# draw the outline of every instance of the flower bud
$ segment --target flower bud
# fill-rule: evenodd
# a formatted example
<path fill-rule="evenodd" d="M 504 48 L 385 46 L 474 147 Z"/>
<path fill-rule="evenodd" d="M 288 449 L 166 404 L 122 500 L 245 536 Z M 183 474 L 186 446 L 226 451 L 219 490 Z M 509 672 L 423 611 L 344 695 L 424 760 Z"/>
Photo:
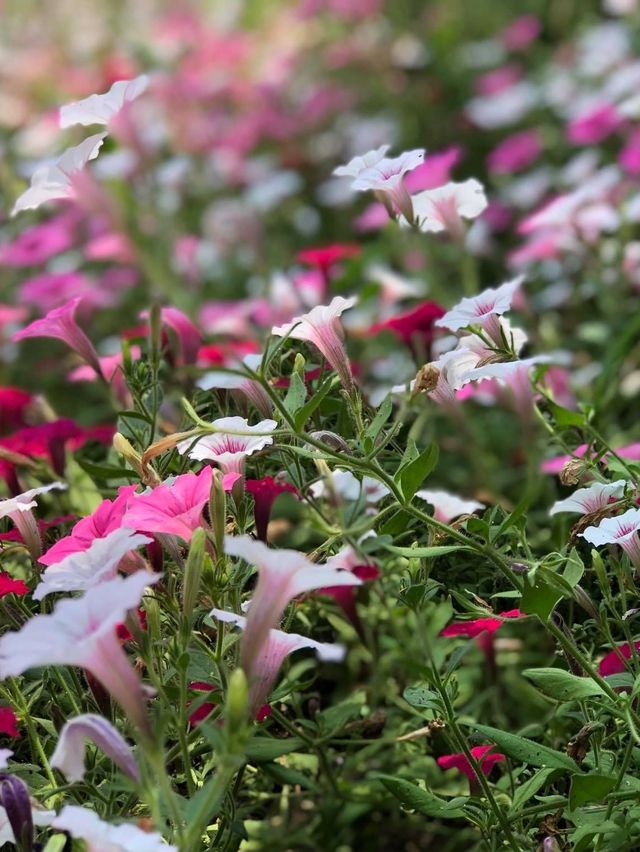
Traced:
<path fill-rule="evenodd" d="M 249 693 L 247 680 L 244 671 L 240 668 L 236 668 L 232 673 L 229 679 L 225 709 L 225 723 L 229 736 L 233 737 L 239 733 L 245 726 L 248 718 L 249 706 Z"/>
<path fill-rule="evenodd" d="M 433 362 L 425 365 L 417 373 L 415 381 L 415 391 L 430 392 L 436 388 L 439 378 L 440 372 Z"/>
<path fill-rule="evenodd" d="M 31 804 L 28 789 L 23 781 L 11 774 L 0 773 L 0 804 L 5 809 L 14 837 L 16 848 L 21 852 L 30 852 L 33 848 L 33 821 Z"/>
<path fill-rule="evenodd" d="M 565 463 L 559 474 L 560 482 L 564 485 L 575 485 L 579 483 L 585 470 L 585 464 L 583 460 L 579 459 L 571 459 Z"/>
<path fill-rule="evenodd" d="M 152 468 L 150 468 L 141 454 L 137 452 L 126 438 L 122 434 L 117 432 L 113 438 L 112 444 L 115 451 L 122 456 L 137 473 L 143 483 L 152 487 L 158 485 L 161 480 Z"/>
<path fill-rule="evenodd" d="M 216 469 L 212 475 L 211 488 L 209 502 L 209 507 L 210 521 L 214 536 L 215 554 L 218 559 L 224 554 L 224 540 L 226 521 L 226 494 L 223 485 L 223 476 L 221 471 Z"/>
<path fill-rule="evenodd" d="M 205 546 L 206 534 L 204 528 L 200 527 L 193 532 L 184 572 L 182 611 L 185 618 L 190 620 L 195 609 L 203 570 L 205 555 Z"/>

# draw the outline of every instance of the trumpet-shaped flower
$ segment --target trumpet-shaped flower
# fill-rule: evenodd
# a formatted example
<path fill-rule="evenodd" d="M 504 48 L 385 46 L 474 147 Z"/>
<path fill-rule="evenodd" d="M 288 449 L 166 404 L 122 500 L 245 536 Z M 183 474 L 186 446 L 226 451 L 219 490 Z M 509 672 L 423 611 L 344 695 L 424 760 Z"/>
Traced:
<path fill-rule="evenodd" d="M 274 629 L 270 629 L 257 649 L 252 663 L 250 679 L 250 711 L 253 716 L 267 699 L 284 659 L 290 654 L 301 649 L 314 649 L 321 661 L 340 662 L 346 653 L 345 647 L 338 644 L 318 642 L 303 636 Z M 210 614 L 218 620 L 234 624 L 242 629 L 246 634 L 249 618 L 226 611 L 215 609 Z"/>
<path fill-rule="evenodd" d="M 42 580 L 33 593 L 34 600 L 41 600 L 48 595 L 57 592 L 83 591 L 115 577 L 121 559 L 130 551 L 144 544 L 150 543 L 152 539 L 146 536 L 138 534 L 125 526 L 111 531 L 106 537 L 95 539 L 86 550 L 74 553 L 47 568 L 42 576 Z"/>
<path fill-rule="evenodd" d="M 375 164 L 357 172 L 351 185 L 352 189 L 358 191 L 373 191 L 378 199 L 384 203 L 391 215 L 396 209 L 410 222 L 413 218 L 413 210 L 411 198 L 404 183 L 404 175 L 422 164 L 424 160 L 425 149 L 416 149 L 403 153 L 395 158 L 382 157 Z"/>
<path fill-rule="evenodd" d="M 196 363 L 201 340 L 200 330 L 184 313 L 175 307 L 168 306 L 160 309 L 160 319 L 172 353 L 174 361 L 179 367 Z M 149 311 L 143 311 L 140 315 L 142 319 L 148 319 Z"/>
<path fill-rule="evenodd" d="M 426 301 L 414 308 L 374 324 L 368 331 L 372 334 L 377 334 L 381 331 L 388 330 L 395 334 L 406 345 L 413 351 L 424 355 L 425 351 L 428 355 L 434 336 L 434 322 L 444 316 L 445 312 L 441 306 L 431 301 Z"/>
<path fill-rule="evenodd" d="M 57 603 L 52 613 L 34 616 L 20 630 L 7 633 L 0 638 L 0 679 L 19 675 L 30 669 L 48 665 L 72 665 L 88 670 L 104 687 L 122 707 L 130 719 L 143 731 L 148 732 L 148 722 L 144 704 L 145 694 L 139 678 L 127 659 L 116 633 L 117 625 L 123 622 L 128 612 L 138 606 L 146 587 L 158 581 L 161 576 L 139 571 L 125 578 L 116 577 L 88 590 L 82 597 L 62 600 Z"/>
<path fill-rule="evenodd" d="M 93 345 L 87 336 L 78 325 L 75 315 L 79 306 L 83 300 L 81 295 L 72 299 L 61 306 L 52 310 L 44 317 L 33 322 L 21 330 L 15 333 L 13 337 L 14 342 L 29 338 L 47 337 L 62 340 L 100 375 L 102 375 L 100 361 Z"/>
<path fill-rule="evenodd" d="M 130 80 L 120 80 L 114 83 L 106 93 L 98 94 L 93 94 L 81 100 L 71 103 L 60 108 L 59 122 L 62 129 L 75 125 L 89 126 L 95 124 L 108 125 L 112 118 L 122 109 L 125 104 L 138 98 L 147 88 L 149 79 L 146 74 Z"/>
<path fill-rule="evenodd" d="M 603 657 L 599 664 L 598 669 L 599 674 L 604 677 L 624 672 L 626 670 L 625 661 L 630 660 L 632 656 L 632 647 L 630 643 L 624 643 L 617 646 L 611 651 Z M 636 653 L 640 652 L 640 642 L 635 642 L 634 645 Z"/>
<path fill-rule="evenodd" d="M 101 539 L 122 526 L 122 521 L 129 501 L 137 486 L 121 486 L 118 490 L 118 496 L 113 500 L 104 500 L 91 515 L 81 519 L 75 524 L 70 534 L 59 540 L 40 557 L 39 562 L 46 566 L 58 563 L 72 554 L 82 552 L 88 549 L 94 540 Z"/>
<path fill-rule="evenodd" d="M 455 754 L 444 755 L 438 758 L 437 762 L 441 769 L 446 770 L 454 768 L 466 775 L 470 782 L 476 783 L 476 774 L 473 767 L 464 753 L 453 753 Z M 471 754 L 479 765 L 481 770 L 484 775 L 489 775 L 494 765 L 507 759 L 504 754 L 492 752 L 495 747 L 494 745 L 484 745 L 471 748 Z"/>
<path fill-rule="evenodd" d="M 596 547 L 609 544 L 618 544 L 624 551 L 635 568 L 640 568 L 640 540 L 637 533 L 640 528 L 640 509 L 633 508 L 616 517 L 605 518 L 596 526 L 591 526 L 578 534 Z"/>
<path fill-rule="evenodd" d="M 50 164 L 39 167 L 32 176 L 30 187 L 17 198 L 12 211 L 12 216 L 24 210 L 37 208 L 47 201 L 66 198 L 71 199 L 75 197 L 74 176 L 79 175 L 89 161 L 96 158 L 107 134 L 103 132 L 89 137 L 78 145 L 68 149 Z"/>
<path fill-rule="evenodd" d="M 464 375 L 465 380 L 474 381 L 488 379 L 494 379 L 506 385 L 512 393 L 517 412 L 526 419 L 530 412 L 534 396 L 530 378 L 531 368 L 540 364 L 549 363 L 553 360 L 553 356 L 541 354 L 526 359 L 506 362 L 499 362 L 473 368 Z"/>
<path fill-rule="evenodd" d="M 95 812 L 82 806 L 65 805 L 59 814 L 50 823 L 52 827 L 60 831 L 68 832 L 72 837 L 85 841 L 87 852 L 178 852 L 177 847 L 165 843 L 161 835 L 155 832 L 146 832 L 134 824 L 124 823 L 113 825 L 101 820 Z"/>
<path fill-rule="evenodd" d="M 361 581 L 352 572 L 312 563 L 303 553 L 293 550 L 269 548 L 264 544 L 245 536 L 225 537 L 225 551 L 228 555 L 240 557 L 257 568 L 259 576 L 249 608 L 241 649 L 241 664 L 248 677 L 253 677 L 258 657 L 270 631 L 278 624 L 289 601 L 303 593 L 325 587 L 360 585 Z"/>
<path fill-rule="evenodd" d="M 205 390 L 218 389 L 228 390 L 246 397 L 264 417 L 269 418 L 273 412 L 273 405 L 267 393 L 258 381 L 247 376 L 219 370 L 206 373 L 197 381 L 197 386 Z M 243 364 L 254 372 L 259 371 L 262 361 L 262 354 L 252 353 L 244 357 L 239 367 Z"/>
<path fill-rule="evenodd" d="M 348 389 L 352 387 L 353 381 L 351 369 L 344 345 L 344 334 L 339 318 L 344 311 L 354 306 L 358 300 L 354 297 L 346 298 L 336 296 L 328 306 L 316 306 L 307 314 L 294 318 L 291 322 L 271 329 L 274 336 L 285 336 L 312 343 L 321 353 L 339 376 L 343 385 Z"/>
<path fill-rule="evenodd" d="M 367 504 L 376 504 L 389 493 L 389 489 L 374 477 L 364 476 L 361 482 L 349 471 L 338 468 L 331 474 L 330 483 L 321 480 L 311 485 L 310 492 L 316 499 L 333 493 L 344 501 L 358 501 L 362 496 Z"/>
<path fill-rule="evenodd" d="M 277 421 L 268 419 L 251 426 L 246 419 L 238 416 L 215 419 L 212 424 L 216 431 L 199 437 L 196 442 L 192 437 L 177 444 L 178 451 L 197 461 L 215 461 L 225 473 L 244 473 L 246 457 L 273 443 L 272 433 L 277 427 Z"/>
<path fill-rule="evenodd" d="M 524 613 L 517 609 L 503 612 L 495 616 L 475 619 L 466 621 L 454 622 L 445 627 L 439 634 L 444 637 L 453 637 L 462 636 L 470 638 L 475 638 L 485 633 L 493 634 L 503 626 L 506 619 L 513 619 L 522 617 Z"/>
<path fill-rule="evenodd" d="M 254 500 L 254 517 L 256 532 L 259 539 L 266 542 L 269 521 L 273 504 L 279 495 L 283 493 L 293 493 L 298 499 L 300 496 L 298 491 L 293 485 L 268 476 L 258 480 L 245 480 L 245 490 L 252 495 Z"/>
<path fill-rule="evenodd" d="M 116 728 L 104 717 L 94 714 L 84 714 L 68 720 L 61 730 L 55 750 L 50 761 L 52 767 L 59 769 L 70 783 L 82 781 L 85 774 L 84 758 L 85 759 L 86 740 L 91 740 L 127 775 L 135 782 L 140 782 L 140 772 L 130 747 Z"/>
<path fill-rule="evenodd" d="M 494 289 L 488 289 L 474 297 L 466 297 L 440 319 L 436 320 L 435 325 L 453 331 L 476 326 L 481 327 L 498 346 L 502 346 L 501 331 L 499 317 L 510 309 L 514 295 L 524 280 L 524 276 L 519 276 Z"/>
<path fill-rule="evenodd" d="M 460 239 L 464 236 L 463 219 L 474 219 L 486 209 L 488 202 L 482 184 L 473 178 L 460 183 L 452 182 L 438 188 L 425 190 L 416 194 L 411 197 L 415 222 L 420 231 L 436 233 L 447 231 L 453 238 Z M 408 227 L 412 223 L 402 216 L 400 222 L 401 226 Z"/>
<path fill-rule="evenodd" d="M 366 170 L 373 167 L 383 160 L 387 152 L 391 146 L 387 144 L 381 146 L 377 149 L 369 151 L 363 155 L 355 156 L 347 164 L 335 168 L 333 174 L 339 177 L 357 177 Z"/>
<path fill-rule="evenodd" d="M 8 499 L 0 500 L 0 519 L 7 516 L 11 519 L 34 559 L 39 558 L 42 548 L 40 533 L 36 521 L 31 510 L 37 505 L 35 497 L 53 490 L 65 490 L 67 486 L 63 483 L 55 482 L 47 485 L 34 488 Z"/>
<path fill-rule="evenodd" d="M 448 492 L 443 490 L 425 490 L 418 490 L 415 496 L 425 501 L 434 507 L 434 518 L 444 523 L 448 523 L 452 520 L 464 514 L 471 514 L 477 511 L 486 508 L 484 504 L 478 501 L 472 500 L 466 500 Z"/>
<path fill-rule="evenodd" d="M 190 541 L 194 530 L 201 524 L 202 511 L 210 496 L 212 477 L 212 469 L 206 466 L 197 474 L 187 473 L 165 482 L 153 489 L 138 495 L 133 495 L 128 504 L 122 520 L 122 526 L 148 533 L 163 533 L 178 536 L 186 542 Z"/>
<path fill-rule="evenodd" d="M 593 482 L 587 487 L 576 490 L 571 496 L 563 500 L 556 501 L 549 511 L 550 515 L 561 513 L 573 513 L 584 515 L 595 513 L 605 508 L 612 498 L 619 497 L 624 493 L 625 485 L 625 480 L 618 480 L 612 483 Z"/>

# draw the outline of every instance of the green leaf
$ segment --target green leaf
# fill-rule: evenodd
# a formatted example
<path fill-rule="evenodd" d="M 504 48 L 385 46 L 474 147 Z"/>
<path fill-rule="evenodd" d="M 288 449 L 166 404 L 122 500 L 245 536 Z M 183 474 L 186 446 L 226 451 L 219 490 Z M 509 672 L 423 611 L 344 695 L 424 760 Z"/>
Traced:
<path fill-rule="evenodd" d="M 535 686 L 545 694 L 559 701 L 581 700 L 587 698 L 597 696 L 602 697 L 606 695 L 599 685 L 588 677 L 581 677 L 560 669 L 551 668 L 525 669 L 522 674 L 533 682 Z"/>
<path fill-rule="evenodd" d="M 406 500 L 411 500 L 421 485 L 437 464 L 439 452 L 438 445 L 434 442 L 416 458 L 404 466 L 395 476 L 395 480 L 399 485 Z"/>
<path fill-rule="evenodd" d="M 431 690 L 424 686 L 410 686 L 405 689 L 403 693 L 403 697 L 411 706 L 416 707 L 436 710 L 441 712 L 442 706 L 442 701 L 437 692 Z"/>
<path fill-rule="evenodd" d="M 529 507 L 532 498 L 526 494 L 523 498 L 509 515 L 503 520 L 495 533 L 492 537 L 492 542 L 494 542 L 505 532 L 511 527 L 518 523 L 518 522 L 525 514 Z"/>
<path fill-rule="evenodd" d="M 573 589 L 578 584 L 584 575 L 585 567 L 575 547 L 570 552 L 565 565 L 563 573 L 563 577 L 570 585 Z"/>
<path fill-rule="evenodd" d="M 318 389 L 314 391 L 310 400 L 305 404 L 301 406 L 295 415 L 294 419 L 296 428 L 300 431 L 327 395 L 336 381 L 336 377 L 332 374 L 326 379 Z"/>
<path fill-rule="evenodd" d="M 409 558 L 431 558 L 448 554 L 457 551 L 472 549 L 464 545 L 460 545 L 416 547 L 399 547 L 391 545 L 384 545 L 383 549 L 395 554 Z"/>
<path fill-rule="evenodd" d="M 403 807 L 414 810 L 427 816 L 442 819 L 456 819 L 466 815 L 461 803 L 465 801 L 460 798 L 449 802 L 431 793 L 408 781 L 387 774 L 378 774 L 373 776 L 374 780 L 379 780 L 394 797 L 399 800 Z"/>
<path fill-rule="evenodd" d="M 387 396 L 378 410 L 374 418 L 365 431 L 365 437 L 369 438 L 374 442 L 391 414 L 393 409 L 393 404 L 390 396 Z"/>
<path fill-rule="evenodd" d="M 47 845 L 43 848 L 43 852 L 62 852 L 66 845 L 68 839 L 66 835 L 62 834 L 56 834 L 48 840 Z"/>
<path fill-rule="evenodd" d="M 584 427 L 586 419 L 583 413 L 573 411 L 561 406 L 547 398 L 547 404 L 557 425 L 561 428 L 578 427 Z"/>
<path fill-rule="evenodd" d="M 563 753 L 523 737 L 488 726 L 475 724 L 474 729 L 479 733 L 495 743 L 499 749 L 505 752 L 508 756 L 532 766 L 567 770 L 571 772 L 579 772 L 579 768 L 573 759 Z"/>
<path fill-rule="evenodd" d="M 297 372 L 291 374 L 289 387 L 284 402 L 284 406 L 289 414 L 294 415 L 304 404 L 306 398 L 307 392 L 305 385 Z"/>
<path fill-rule="evenodd" d="M 528 614 L 538 615 L 543 621 L 547 621 L 556 604 L 560 601 L 563 595 L 556 587 L 552 586 L 539 566 L 535 571 L 532 578 L 528 574 L 524 579 L 524 588 L 519 609 Z"/>
<path fill-rule="evenodd" d="M 282 740 L 265 737 L 254 737 L 249 743 L 245 751 L 246 762 L 254 764 L 273 761 L 277 758 L 286 754 L 306 748 L 306 743 L 301 739 L 297 737 L 291 737 Z"/>
<path fill-rule="evenodd" d="M 572 778 L 569 800 L 570 809 L 573 810 L 582 805 L 589 802 L 599 802 L 612 790 L 616 783 L 616 778 L 613 776 L 598 774 L 588 774 L 584 775 L 577 775 Z"/>
<path fill-rule="evenodd" d="M 298 785 L 304 789 L 309 789 L 315 792 L 321 792 L 317 783 L 302 772 L 282 765 L 278 763 L 268 762 L 261 767 L 261 771 L 266 773 L 276 780 L 277 783 L 281 784 Z"/>
<path fill-rule="evenodd" d="M 516 814 L 531 798 L 549 782 L 557 770 L 552 768 L 543 768 L 534 773 L 529 779 L 516 788 L 509 811 L 510 815 Z"/>

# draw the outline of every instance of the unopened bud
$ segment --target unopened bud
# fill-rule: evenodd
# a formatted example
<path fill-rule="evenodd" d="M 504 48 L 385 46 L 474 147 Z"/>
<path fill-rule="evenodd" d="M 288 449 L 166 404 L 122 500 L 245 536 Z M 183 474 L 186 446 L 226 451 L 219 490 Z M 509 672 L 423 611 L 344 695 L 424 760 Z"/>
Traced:
<path fill-rule="evenodd" d="M 247 679 L 243 669 L 237 667 L 229 677 L 227 695 L 225 709 L 225 723 L 229 736 L 232 737 L 240 732 L 246 725 L 249 709 L 249 693 Z"/>
<path fill-rule="evenodd" d="M 185 619 L 190 620 L 195 609 L 204 565 L 206 533 L 202 527 L 198 527 L 193 533 L 185 566 L 184 573 L 182 611 Z"/>
<path fill-rule="evenodd" d="M 293 368 L 293 372 L 297 374 L 300 378 L 304 380 L 304 369 L 306 364 L 306 360 L 301 353 L 297 353 L 295 357 Z"/>
<path fill-rule="evenodd" d="M 415 391 L 429 392 L 433 391 L 436 387 L 440 376 L 440 372 L 433 362 L 423 366 L 417 373 L 415 381 Z"/>
<path fill-rule="evenodd" d="M 214 536 L 215 555 L 219 560 L 224 552 L 224 548 L 223 544 L 225 532 L 226 520 L 226 494 L 222 482 L 223 476 L 221 472 L 217 469 L 213 471 L 211 488 L 209 502 L 209 507 L 210 521 Z"/>
<path fill-rule="evenodd" d="M 573 590 L 574 598 L 583 609 L 597 621 L 599 621 L 599 614 L 592 600 L 585 590 L 578 584 L 576 584 Z"/>
<path fill-rule="evenodd" d="M 583 460 L 579 459 L 571 459 L 565 463 L 559 474 L 560 482 L 564 485 L 575 485 L 579 483 L 585 470 L 585 464 Z"/>
<path fill-rule="evenodd" d="M 350 449 L 346 441 L 339 435 L 333 432 L 326 430 L 319 430 L 310 433 L 311 437 L 341 452 L 349 453 Z"/>

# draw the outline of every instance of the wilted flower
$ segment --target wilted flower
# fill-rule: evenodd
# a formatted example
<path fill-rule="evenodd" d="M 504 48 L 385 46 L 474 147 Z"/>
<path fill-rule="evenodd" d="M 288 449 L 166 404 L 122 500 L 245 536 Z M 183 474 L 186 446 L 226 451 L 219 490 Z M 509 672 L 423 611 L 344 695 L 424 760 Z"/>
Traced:
<path fill-rule="evenodd" d="M 640 540 L 637 533 L 640 528 L 640 509 L 632 508 L 621 515 L 614 517 L 605 518 L 596 526 L 589 527 L 579 534 L 596 547 L 609 544 L 618 544 L 624 551 L 635 568 L 640 568 Z"/>
<path fill-rule="evenodd" d="M 294 318 L 291 322 L 271 329 L 274 336 L 288 336 L 293 339 L 309 342 L 316 346 L 339 376 L 343 385 L 349 390 L 352 386 L 353 382 L 350 364 L 345 349 L 343 339 L 343 330 L 339 318 L 344 311 L 354 306 L 358 300 L 354 297 L 344 298 L 336 295 L 328 306 L 316 306 L 307 314 Z"/>
<path fill-rule="evenodd" d="M 273 440 L 272 434 L 278 425 L 276 421 L 268 419 L 251 426 L 246 419 L 237 416 L 216 419 L 211 425 L 217 431 L 194 438 L 187 439 L 177 444 L 178 452 L 188 455 L 191 459 L 199 461 L 215 461 L 225 473 L 244 473 L 246 457 L 272 444 Z"/>

